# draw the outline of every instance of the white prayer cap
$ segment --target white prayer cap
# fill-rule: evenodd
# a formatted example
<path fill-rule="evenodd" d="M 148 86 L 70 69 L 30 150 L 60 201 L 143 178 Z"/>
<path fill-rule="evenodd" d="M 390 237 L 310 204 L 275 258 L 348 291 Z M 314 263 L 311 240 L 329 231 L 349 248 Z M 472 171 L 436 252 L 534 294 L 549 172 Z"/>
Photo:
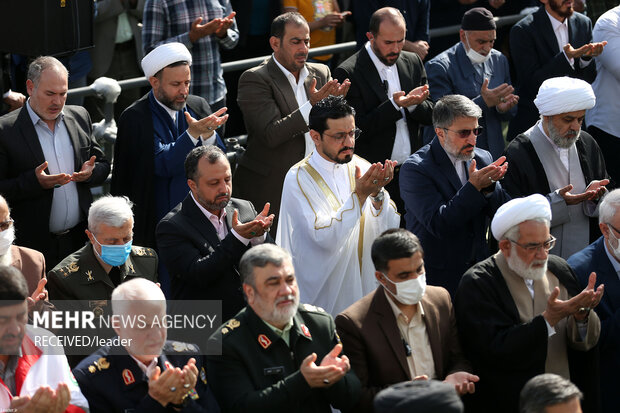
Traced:
<path fill-rule="evenodd" d="M 559 114 L 589 109 L 593 108 L 596 102 L 596 97 L 590 84 L 583 80 L 564 76 L 552 78 L 545 80 L 540 87 L 537 96 L 534 101 L 540 114 L 544 116 L 551 116 Z"/>
<path fill-rule="evenodd" d="M 192 62 L 192 57 L 186 46 L 181 43 L 175 42 L 160 45 L 154 49 L 143 58 L 141 62 L 141 66 L 147 78 L 154 76 L 157 72 L 171 64 L 182 61 L 187 61 L 191 66 Z"/>
<path fill-rule="evenodd" d="M 534 194 L 527 197 L 513 199 L 503 205 L 496 211 L 491 224 L 491 229 L 494 237 L 499 241 L 506 232 L 514 226 L 529 220 L 541 218 L 551 221 L 551 209 L 548 201 L 542 194 Z"/>

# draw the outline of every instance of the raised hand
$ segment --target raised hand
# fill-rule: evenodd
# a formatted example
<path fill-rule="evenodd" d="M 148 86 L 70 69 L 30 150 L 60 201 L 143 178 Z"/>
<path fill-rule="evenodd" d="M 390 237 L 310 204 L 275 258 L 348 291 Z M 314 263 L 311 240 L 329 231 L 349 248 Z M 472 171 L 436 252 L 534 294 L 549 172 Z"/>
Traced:
<path fill-rule="evenodd" d="M 96 158 L 95 156 L 91 156 L 91 158 L 83 164 L 79 172 L 74 172 L 71 176 L 71 180 L 75 182 L 83 182 L 90 179 L 95 166 Z"/>
<path fill-rule="evenodd" d="M 204 139 L 211 137 L 216 129 L 228 120 L 229 115 L 224 113 L 227 111 L 227 107 L 223 107 L 208 116 L 198 120 L 194 119 L 187 110 L 184 112 L 188 124 L 188 128 L 187 130 L 190 135 L 195 138 L 201 137 Z"/>
<path fill-rule="evenodd" d="M 407 107 L 421 103 L 428 98 L 429 94 L 429 89 L 428 85 L 423 85 L 414 89 L 407 94 L 403 91 L 395 92 L 392 97 L 395 103 L 400 107 Z"/>
<path fill-rule="evenodd" d="M 492 185 L 503 178 L 508 168 L 508 163 L 505 156 L 501 156 L 497 160 L 480 170 L 476 169 L 476 160 L 474 159 L 471 161 L 469 169 L 469 182 L 479 191 Z"/>
<path fill-rule="evenodd" d="M 45 189 L 49 189 L 62 186 L 66 184 L 71 181 L 71 175 L 63 173 L 59 174 L 55 174 L 51 175 L 46 173 L 45 170 L 48 166 L 48 162 L 46 161 L 35 169 L 35 175 L 38 181 L 40 186 Z"/>
<path fill-rule="evenodd" d="M 485 78 L 481 87 L 480 93 L 487 106 L 491 108 L 508 102 L 508 98 L 512 103 L 514 95 L 513 96 L 514 87 L 506 83 L 504 83 L 492 89 L 488 89 L 489 79 Z M 517 100 L 510 107 L 514 106 L 518 101 L 518 97 Z M 507 110 L 503 110 L 504 112 Z M 510 108 L 506 109 L 509 110 Z"/>

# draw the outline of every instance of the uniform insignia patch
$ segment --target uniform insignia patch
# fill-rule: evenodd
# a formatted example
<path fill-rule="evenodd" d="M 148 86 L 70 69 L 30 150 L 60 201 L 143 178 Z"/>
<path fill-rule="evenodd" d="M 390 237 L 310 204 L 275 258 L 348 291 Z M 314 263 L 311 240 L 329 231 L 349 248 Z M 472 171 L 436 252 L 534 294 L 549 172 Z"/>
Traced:
<path fill-rule="evenodd" d="M 261 333 L 258 337 L 258 341 L 261 346 L 265 349 L 266 349 L 270 346 L 272 342 L 271 341 L 266 335 L 262 334 Z"/>
<path fill-rule="evenodd" d="M 192 352 L 196 352 L 198 349 L 192 344 L 187 343 L 189 344 L 186 345 L 188 350 Z"/>
<path fill-rule="evenodd" d="M 72 262 L 67 268 L 68 271 L 72 273 L 75 272 L 77 272 L 79 269 L 79 265 L 78 267 L 77 262 Z"/>
<path fill-rule="evenodd" d="M 129 385 L 135 383 L 135 379 L 133 374 L 132 371 L 128 369 L 124 369 L 122 372 L 122 377 L 125 384 L 125 385 Z"/>
<path fill-rule="evenodd" d="M 189 397 L 193 400 L 195 400 L 199 399 L 199 395 L 197 393 L 195 389 L 193 389 L 188 392 Z"/>
<path fill-rule="evenodd" d="M 178 342 L 176 341 L 172 343 L 172 348 L 173 346 L 174 351 L 178 352 L 182 352 L 187 351 L 187 347 L 186 343 Z"/>
<path fill-rule="evenodd" d="M 205 385 L 207 384 L 206 372 L 205 371 L 204 367 L 201 367 L 200 374 L 200 378 Z"/>
<path fill-rule="evenodd" d="M 87 281 L 94 281 L 94 279 L 92 275 L 92 270 L 87 270 L 85 274 L 87 275 Z"/>
<path fill-rule="evenodd" d="M 225 326 L 226 327 L 230 330 L 233 330 L 241 325 L 239 321 L 235 319 L 230 319 Z"/>
<path fill-rule="evenodd" d="M 222 334 L 227 334 L 229 331 L 229 329 L 225 327 L 221 329 Z"/>
<path fill-rule="evenodd" d="M 337 332 L 338 331 L 334 331 L 336 339 L 338 344 L 342 344 L 341 340 Z"/>
<path fill-rule="evenodd" d="M 304 335 L 309 338 L 312 338 L 310 332 L 308 328 L 305 324 L 301 324 L 300 327 Z"/>
<path fill-rule="evenodd" d="M 130 274 L 135 274 L 135 270 L 133 264 L 129 263 L 127 264 L 129 271 Z"/>
<path fill-rule="evenodd" d="M 98 360 L 93 363 L 99 370 L 103 370 L 108 369 L 110 365 L 108 361 L 104 357 L 100 357 Z"/>
<path fill-rule="evenodd" d="M 91 373 L 95 373 L 97 370 L 95 366 L 94 365 L 90 365 L 88 368 L 89 372 Z"/>

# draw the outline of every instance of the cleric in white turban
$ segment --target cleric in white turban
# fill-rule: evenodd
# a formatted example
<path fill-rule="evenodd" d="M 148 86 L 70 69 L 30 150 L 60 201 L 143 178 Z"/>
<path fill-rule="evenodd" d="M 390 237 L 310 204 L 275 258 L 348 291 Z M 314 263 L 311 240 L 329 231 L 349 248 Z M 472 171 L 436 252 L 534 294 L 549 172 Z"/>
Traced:
<path fill-rule="evenodd" d="M 596 97 L 590 84 L 583 80 L 566 76 L 552 78 L 545 80 L 540 87 L 534 102 L 541 116 L 550 116 L 577 111 L 586 110 L 593 108 L 596 102 Z"/>
<path fill-rule="evenodd" d="M 173 42 L 160 45 L 147 54 L 141 61 L 141 65 L 147 79 L 153 76 L 165 67 L 178 62 L 186 62 L 190 67 L 192 63 L 192 56 L 187 48 L 183 43 Z"/>

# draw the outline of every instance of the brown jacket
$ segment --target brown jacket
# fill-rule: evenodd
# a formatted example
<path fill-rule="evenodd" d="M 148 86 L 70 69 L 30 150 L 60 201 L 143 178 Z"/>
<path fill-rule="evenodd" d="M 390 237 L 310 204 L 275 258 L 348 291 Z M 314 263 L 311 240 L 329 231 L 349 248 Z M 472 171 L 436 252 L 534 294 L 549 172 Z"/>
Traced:
<path fill-rule="evenodd" d="M 394 314 L 381 285 L 377 290 L 359 300 L 336 317 L 336 326 L 344 347 L 343 352 L 349 357 L 352 368 L 362 383 L 362 396 L 358 405 L 353 411 L 358 412 L 373 412 L 373 398 L 382 389 L 394 383 L 411 380 L 405 349 Z M 450 296 L 445 288 L 428 286 L 422 301 L 424 312 L 424 320 L 432 352 L 437 378 L 442 380 L 448 375 L 457 371 L 472 371 L 469 362 L 462 357 Z M 417 343 L 410 343 L 413 348 Z"/>
<path fill-rule="evenodd" d="M 20 270 L 26 279 L 28 286 L 29 295 L 33 294 L 37 287 L 38 282 L 45 277 L 46 271 L 44 255 L 40 252 L 29 248 L 12 245 L 11 247 L 12 261 L 11 267 L 12 266 Z"/>

